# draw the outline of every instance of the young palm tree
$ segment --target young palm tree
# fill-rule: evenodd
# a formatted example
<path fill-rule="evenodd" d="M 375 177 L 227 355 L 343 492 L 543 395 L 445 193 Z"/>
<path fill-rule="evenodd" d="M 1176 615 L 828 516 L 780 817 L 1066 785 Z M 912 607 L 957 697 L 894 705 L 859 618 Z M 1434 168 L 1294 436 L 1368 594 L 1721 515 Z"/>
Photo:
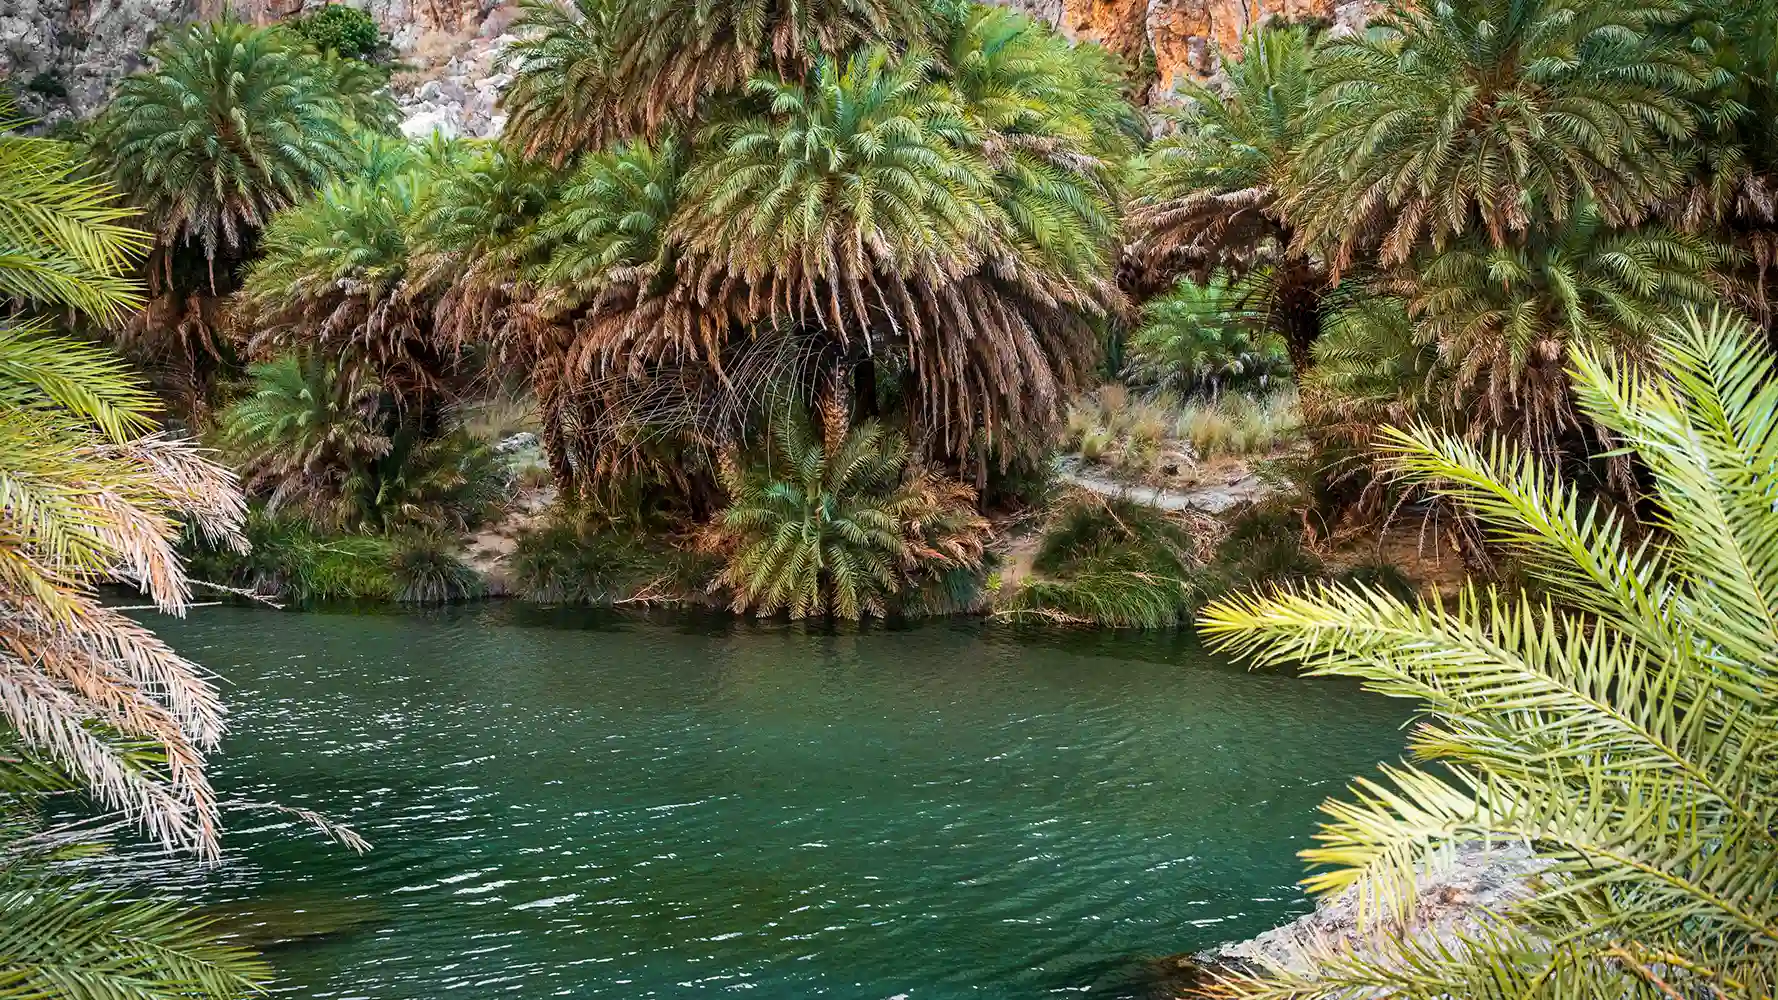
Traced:
<path fill-rule="evenodd" d="M 521 26 L 533 29 L 507 52 L 515 81 L 501 101 L 511 116 L 506 130 L 528 156 L 544 156 L 559 165 L 576 155 L 640 133 L 651 136 L 674 120 L 684 124 L 706 98 L 734 91 L 761 69 L 799 78 L 822 55 L 835 56 L 872 43 L 913 43 L 925 37 L 926 21 L 922 6 L 909 0 L 743 0 L 737 4 L 707 0 L 572 0 L 572 11 L 552 0 L 525 0 Z"/>
<path fill-rule="evenodd" d="M 722 463 L 722 482 L 733 500 L 712 529 L 718 544 L 728 549 L 727 564 L 716 582 L 734 591 L 733 609 L 768 616 L 787 612 L 793 619 L 825 614 L 854 619 L 867 615 L 883 616 L 931 580 L 951 570 L 976 571 L 981 565 L 987 522 L 974 511 L 974 492 L 963 484 L 924 469 L 914 461 L 905 440 L 869 420 L 819 441 L 806 421 L 782 415 L 773 421 L 763 462 L 744 468 L 732 461 Z"/>
<path fill-rule="evenodd" d="M 249 366 L 254 391 L 223 410 L 219 418 L 224 444 L 236 456 L 249 491 L 265 495 L 271 512 L 290 505 L 325 523 L 338 522 L 347 491 L 347 481 L 356 470 L 367 468 L 390 451 L 392 443 L 380 420 L 381 386 L 374 381 L 342 375 L 339 363 L 316 352 L 301 352 Z"/>
<path fill-rule="evenodd" d="M 1503 248 L 1476 234 L 1428 257 L 1414 281 L 1408 309 L 1419 319 L 1419 339 L 1436 346 L 1450 372 L 1451 409 L 1476 412 L 1481 426 L 1509 429 L 1538 453 L 1554 455 L 1558 437 L 1577 427 L 1563 361 L 1576 343 L 1633 363 L 1644 358 L 1667 320 L 1687 306 L 1712 302 L 1720 292 L 1713 272 L 1726 253 L 1706 238 L 1650 225 L 1631 230 L 1609 230 L 1593 208 L 1583 205 L 1564 228 L 1526 236 Z"/>
<path fill-rule="evenodd" d="M 1264 316 L 1246 307 L 1240 296 L 1218 282 L 1207 287 L 1185 282 L 1172 293 L 1150 302 L 1143 310 L 1143 324 L 1131 335 L 1123 377 L 1130 381 L 1180 393 L 1203 392 L 1215 395 L 1230 386 L 1262 384 L 1267 378 L 1287 372 L 1290 366 L 1279 339 L 1268 331 Z"/>
<path fill-rule="evenodd" d="M 152 434 L 153 400 L 120 360 L 95 347 L 55 336 L 41 320 L 0 319 L 0 611 L 0 716 L 29 750 L 52 758 L 106 806 L 126 812 L 165 844 L 212 854 L 217 850 L 217 803 L 203 770 L 204 753 L 217 744 L 222 730 L 221 700 L 203 672 L 129 617 L 102 604 L 94 586 L 120 579 L 144 589 L 159 608 L 178 614 L 189 602 L 189 586 L 174 547 L 184 519 L 223 543 L 238 543 L 244 508 L 231 474 L 180 441 Z M 103 317 L 136 301 L 125 277 L 146 237 L 115 225 L 105 185 L 81 177 L 65 146 L 45 140 L 0 136 L 0 159 L 38 168 L 0 173 L 0 283 L 19 308 L 35 305 Z M 147 757 L 127 747 L 131 742 L 153 748 Z"/>
<path fill-rule="evenodd" d="M 1405 602 L 1380 591 L 1325 588 L 1227 600 L 1206 610 L 1202 626 L 1215 644 L 1267 663 L 1302 662 L 1311 673 L 1356 677 L 1380 693 L 1418 700 L 1426 714 L 1411 747 L 1440 768 L 1386 767 L 1382 780 L 1359 779 L 1353 801 L 1327 803 L 1328 823 L 1305 858 L 1331 867 L 1307 883 L 1320 892 L 1355 886 L 1372 933 L 1354 946 L 1317 945 L 1299 969 L 1229 976 L 1213 991 L 1225 997 L 1769 997 L 1778 985 L 1778 689 L 1770 658 L 1778 643 L 1778 511 L 1771 499 L 1778 490 L 1778 377 L 1772 356 L 1741 322 L 1720 316 L 1676 324 L 1662 337 L 1653 368 L 1619 365 L 1581 346 L 1574 350 L 1574 374 L 1583 409 L 1644 462 L 1651 487 L 1647 533 L 1614 510 L 1588 505 L 1536 458 L 1497 443 L 1490 451 L 1430 431 L 1390 432 L 1385 437 L 1402 472 L 1471 508 L 1524 562 L 1544 596 L 1471 585 L 1452 602 Z M 1464 844 L 1525 844 L 1547 861 L 1530 893 L 1474 930 L 1416 942 L 1401 923 L 1423 868 L 1444 865 Z"/>
<path fill-rule="evenodd" d="M 1612 225 L 1636 221 L 1680 187 L 1683 149 L 1695 117 L 1686 96 L 1702 86 L 1704 66 L 1685 42 L 1660 28 L 1677 19 L 1681 7 L 1666 0 L 1600 3 L 1589 0 L 1453 0 L 1435 5 L 1393 4 L 1365 33 L 1329 42 L 1317 64 L 1319 94 L 1314 125 L 1282 206 L 1300 249 L 1325 249 L 1336 275 L 1375 250 L 1384 264 L 1402 263 L 1426 241 L 1438 248 L 1472 231 L 1498 246 L 1543 223 L 1569 221 L 1583 201 L 1591 202 Z"/>

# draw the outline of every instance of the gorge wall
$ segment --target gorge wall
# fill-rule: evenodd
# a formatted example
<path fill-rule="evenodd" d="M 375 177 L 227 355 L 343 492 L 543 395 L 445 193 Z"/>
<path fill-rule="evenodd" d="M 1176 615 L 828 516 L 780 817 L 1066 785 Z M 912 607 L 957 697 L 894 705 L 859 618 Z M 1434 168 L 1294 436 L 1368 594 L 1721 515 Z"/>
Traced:
<path fill-rule="evenodd" d="M 220 14 L 227 0 L 0 0 L 0 74 L 9 78 L 25 113 L 53 119 L 91 113 L 117 79 L 142 65 L 145 49 L 171 26 Z M 1342 31 L 1363 25 L 1367 0 L 998 0 L 1054 24 L 1071 37 L 1095 40 L 1149 77 L 1154 97 L 1166 97 L 1180 81 L 1213 79 L 1219 51 L 1233 51 L 1246 28 L 1268 18 L 1321 20 Z M 491 99 L 504 80 L 494 74 L 493 57 L 510 37 L 504 34 L 515 13 L 510 0 L 348 0 L 370 11 L 390 34 L 404 62 L 414 67 L 395 81 L 413 132 L 427 132 L 436 127 L 482 136 L 500 127 Z M 235 0 L 230 6 L 242 17 L 265 23 L 320 6 L 324 0 Z"/>

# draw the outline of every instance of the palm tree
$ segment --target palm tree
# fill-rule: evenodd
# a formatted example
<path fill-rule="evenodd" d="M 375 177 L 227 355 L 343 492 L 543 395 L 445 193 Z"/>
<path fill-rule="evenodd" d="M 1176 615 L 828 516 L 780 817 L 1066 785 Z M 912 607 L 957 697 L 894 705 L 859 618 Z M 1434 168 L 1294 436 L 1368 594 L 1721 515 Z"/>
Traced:
<path fill-rule="evenodd" d="M 1005 455 L 1033 447 L 1057 417 L 1063 399 L 1089 365 L 1098 345 L 1090 320 L 1123 308 L 1109 280 L 1109 248 L 1093 251 L 1094 216 L 1106 211 L 1090 177 L 1007 182 L 1014 163 L 993 151 L 1021 140 L 971 128 L 972 111 L 949 90 L 927 85 L 934 64 L 917 51 L 899 59 L 873 48 L 842 62 L 824 59 L 805 81 L 755 80 L 750 90 L 771 108 L 766 114 L 713 124 L 699 140 L 703 150 L 690 174 L 678 228 L 695 265 L 681 264 L 692 285 L 727 293 L 740 326 L 816 325 L 837 342 L 848 357 L 875 355 L 879 346 L 904 351 L 918 392 L 915 417 L 943 453 L 960 457 L 974 450 L 979 470 L 992 449 Z M 1088 152 L 1051 137 L 1057 160 Z"/>
<path fill-rule="evenodd" d="M 1310 347 L 1321 332 L 1327 270 L 1316 256 L 1295 245 L 1295 229 L 1281 210 L 1299 156 L 1307 141 L 1317 89 L 1315 50 L 1306 29 L 1259 26 L 1245 36 L 1239 59 L 1222 59 L 1226 87 L 1217 89 L 1188 84 L 1183 93 L 1187 103 L 1174 119 L 1175 132 L 1155 143 L 1146 156 L 1130 221 L 1131 237 L 1121 265 L 1120 281 L 1128 292 L 1142 299 L 1167 290 L 1184 274 L 1203 284 L 1218 272 L 1246 287 L 1251 304 L 1283 335 L 1297 370 L 1306 372 L 1311 362 Z"/>
<path fill-rule="evenodd" d="M 1286 372 L 1290 366 L 1279 338 L 1269 332 L 1264 316 L 1246 307 L 1240 296 L 1219 283 L 1201 287 L 1186 281 L 1172 293 L 1148 303 L 1143 312 L 1143 324 L 1131 335 L 1123 377 L 1137 384 L 1183 393 L 1203 391 L 1215 396 L 1227 387 L 1264 383 L 1269 377 Z"/>
<path fill-rule="evenodd" d="M 853 619 L 868 615 L 883 616 L 948 571 L 976 572 L 980 568 L 988 522 L 974 512 L 974 492 L 961 483 L 919 467 L 904 439 L 869 420 L 819 441 L 805 420 L 780 415 L 772 424 L 763 460 L 745 469 L 732 459 L 722 462 L 722 482 L 733 500 L 711 529 L 717 544 L 727 549 L 727 564 L 716 581 L 734 592 L 733 610 L 800 618 L 823 614 Z"/>
<path fill-rule="evenodd" d="M 1561 365 L 1571 345 L 1582 344 L 1633 364 L 1644 359 L 1666 321 L 1687 306 L 1712 302 L 1720 291 L 1713 272 L 1727 254 L 1708 239 L 1651 225 L 1631 230 L 1610 230 L 1591 205 L 1582 205 L 1565 228 L 1523 236 L 1509 246 L 1496 246 L 1477 233 L 1429 257 L 1411 283 L 1409 311 L 1419 319 L 1419 340 L 1435 345 L 1450 374 L 1451 410 L 1478 415 L 1477 427 L 1510 428 L 1532 449 L 1547 456 L 1556 453 L 1559 437 L 1578 428 L 1570 398 L 1568 374 Z"/>
<path fill-rule="evenodd" d="M 301 352 L 249 366 L 253 386 L 251 394 L 229 405 L 220 415 L 223 443 L 235 456 L 249 491 L 266 496 L 269 509 L 274 513 L 289 505 L 324 523 L 338 523 L 348 492 L 347 480 L 391 451 L 392 443 L 381 419 L 381 384 L 340 371 L 340 363 L 317 352 Z"/>
<path fill-rule="evenodd" d="M 202 764 L 223 731 L 221 700 L 205 674 L 132 619 L 102 603 L 94 587 L 118 579 L 140 587 L 162 611 L 181 613 L 189 602 L 189 585 L 174 547 L 184 520 L 223 544 L 239 544 L 244 507 L 231 474 L 179 440 L 152 433 L 153 400 L 120 360 L 102 349 L 54 335 L 45 321 L 14 317 L 0 322 L 0 650 L 0 715 L 27 750 L 50 758 L 85 785 L 99 802 L 138 821 L 164 844 L 213 855 L 218 848 L 217 805 Z M 126 275 L 146 236 L 117 226 L 109 188 L 82 175 L 65 146 L 39 139 L 0 136 L 0 162 L 33 165 L 38 169 L 0 172 L 0 286 L 15 297 L 14 306 L 83 311 L 102 318 L 137 301 Z"/>
<path fill-rule="evenodd" d="M 1488 450 L 1431 431 L 1390 431 L 1385 438 L 1402 473 L 1468 506 L 1527 567 L 1543 596 L 1471 584 L 1452 602 L 1405 602 L 1379 590 L 1322 588 L 1227 600 L 1206 609 L 1202 626 L 1215 644 L 1267 663 L 1302 662 L 1310 673 L 1356 677 L 1373 691 L 1419 701 L 1425 715 L 1411 748 L 1440 767 L 1385 766 L 1383 779 L 1358 779 L 1354 800 L 1326 804 L 1329 820 L 1304 858 L 1331 867 L 1307 881 L 1318 892 L 1355 887 L 1371 933 L 1357 946 L 1318 945 L 1300 970 L 1228 975 L 1212 992 L 1225 997 L 1770 997 L 1778 979 L 1778 784 L 1771 650 L 1778 645 L 1778 508 L 1774 508 L 1778 380 L 1771 354 L 1739 321 L 1719 315 L 1675 324 L 1661 337 L 1652 369 L 1618 364 L 1582 345 L 1573 350 L 1574 375 L 1583 410 L 1640 458 L 1651 486 L 1647 532 L 1615 510 L 1585 504 L 1536 457 L 1498 443 Z M 1502 915 L 1433 943 L 1411 939 L 1402 922 L 1422 869 L 1442 867 L 1465 844 L 1528 846 L 1547 862 L 1532 887 Z"/>
<path fill-rule="evenodd" d="M 738 4 L 708 0 L 572 0 L 572 10 L 552 0 L 524 0 L 521 26 L 533 29 L 507 51 L 515 80 L 501 102 L 510 115 L 507 130 L 526 155 L 547 157 L 558 166 L 574 156 L 641 133 L 652 137 L 670 123 L 686 124 L 706 98 L 734 91 L 763 68 L 794 79 L 806 72 L 820 55 L 835 56 L 871 43 L 913 43 L 925 38 L 926 20 L 922 6 L 910 0 L 744 0 Z"/>
<path fill-rule="evenodd" d="M 1732 295 L 1738 304 L 1770 331 L 1778 318 L 1769 288 L 1778 271 L 1778 3 L 1773 0 L 1738 0 L 1729 3 L 1700 5 L 1673 31 L 1711 41 L 1714 85 L 1694 98 L 1697 105 L 1692 160 L 1684 189 L 1661 208 L 1667 220 L 1690 231 L 1709 233 L 1742 251 L 1733 271 Z"/>
<path fill-rule="evenodd" d="M 423 415 L 434 410 L 453 387 L 455 365 L 433 329 L 434 305 L 423 286 L 413 280 L 409 229 L 429 176 L 424 170 L 411 169 L 377 181 L 356 178 L 332 182 L 307 201 L 276 216 L 259 245 L 261 256 L 249 267 L 236 300 L 240 320 L 254 331 L 247 348 L 254 356 L 269 357 L 292 350 L 321 350 L 337 358 L 343 378 L 367 377 L 395 395 L 399 403 Z"/>
<path fill-rule="evenodd" d="M 1276 204 L 1288 189 L 1290 174 L 1306 140 L 1315 96 L 1314 48 L 1304 28 L 1277 28 L 1261 25 L 1245 35 L 1239 58 L 1223 57 L 1221 65 L 1226 87 L 1215 89 L 1187 83 L 1181 92 L 1184 104 L 1172 115 L 1174 131 L 1154 143 L 1146 156 L 1131 220 L 1130 264 L 1144 271 L 1143 287 L 1165 291 L 1181 271 L 1203 273 L 1244 263 L 1257 251 L 1287 247 L 1293 235 Z"/>
<path fill-rule="evenodd" d="M 201 384 L 203 371 L 226 357 L 215 303 L 235 287 L 235 272 L 275 213 L 302 200 L 331 178 L 350 172 L 358 161 L 357 128 L 389 129 L 393 110 L 377 71 L 358 61 L 318 53 L 294 33 L 226 20 L 186 27 L 149 50 L 150 67 L 124 79 L 94 125 L 94 154 L 108 167 L 118 188 L 142 210 L 156 240 L 147 271 L 152 303 L 126 333 L 151 356 L 171 357 Z"/>
<path fill-rule="evenodd" d="M 1281 207 L 1302 250 L 1325 250 L 1335 275 L 1374 252 L 1385 266 L 1402 262 L 1427 242 L 1437 249 L 1470 232 L 1499 247 L 1546 222 L 1563 225 L 1587 201 L 1613 226 L 1637 221 L 1681 185 L 1683 149 L 1695 117 L 1687 96 L 1701 88 L 1705 68 L 1687 44 L 1661 27 L 1677 19 L 1680 7 L 1662 0 L 1607 4 L 1583 0 L 1455 0 L 1433 5 L 1392 3 L 1365 33 L 1329 42 L 1317 64 L 1318 90 L 1315 121 Z"/>
<path fill-rule="evenodd" d="M 0 983 L 4 996 L 22 998 L 58 997 L 68 1000 L 177 1000 L 196 997 L 220 1000 L 254 995 L 270 977 L 270 970 L 251 953 L 219 941 L 205 921 L 172 903 L 135 899 L 119 889 L 97 888 L 54 862 L 98 852 L 106 845 L 91 828 L 78 822 L 45 825 L 42 806 L 52 797 L 80 791 L 80 787 L 51 763 L 33 755 L 9 734 L 0 733 Z"/>

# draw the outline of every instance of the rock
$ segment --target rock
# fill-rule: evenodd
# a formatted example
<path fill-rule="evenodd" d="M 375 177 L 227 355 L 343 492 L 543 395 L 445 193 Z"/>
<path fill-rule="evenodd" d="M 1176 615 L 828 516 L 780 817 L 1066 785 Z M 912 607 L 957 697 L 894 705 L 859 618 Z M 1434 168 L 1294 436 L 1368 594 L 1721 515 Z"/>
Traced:
<path fill-rule="evenodd" d="M 463 133 L 460 121 L 460 106 L 454 105 L 448 108 L 424 107 L 405 118 L 400 125 L 402 135 L 415 139 L 425 139 L 437 133 L 447 138 L 454 138 Z"/>
<path fill-rule="evenodd" d="M 504 455 L 523 450 L 536 450 L 539 446 L 539 440 L 536 434 L 527 431 L 515 433 L 503 438 L 494 445 L 494 452 Z"/>
<path fill-rule="evenodd" d="M 1521 845 L 1511 844 L 1484 849 L 1477 844 L 1460 849 L 1450 867 L 1420 879 L 1415 906 L 1405 922 L 1409 933 L 1422 940 L 1451 941 L 1455 931 L 1479 929 L 1482 913 L 1499 913 L 1534 890 L 1537 874 L 1548 865 Z M 1228 944 L 1188 958 L 1203 970 L 1230 968 L 1253 971 L 1275 968 L 1301 972 L 1309 971 L 1308 950 L 1331 944 L 1364 953 L 1371 931 L 1359 921 L 1358 894 L 1355 887 L 1319 904 L 1312 913 L 1246 941 Z"/>

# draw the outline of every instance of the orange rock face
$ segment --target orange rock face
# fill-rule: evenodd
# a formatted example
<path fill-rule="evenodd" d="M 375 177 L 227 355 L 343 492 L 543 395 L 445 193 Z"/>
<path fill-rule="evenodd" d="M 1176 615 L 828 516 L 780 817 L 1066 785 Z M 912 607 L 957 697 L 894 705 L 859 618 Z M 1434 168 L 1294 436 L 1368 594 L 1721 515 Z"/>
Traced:
<path fill-rule="evenodd" d="M 1271 19 L 1291 21 L 1323 20 L 1337 29 L 1350 30 L 1363 26 L 1367 0 L 1061 0 L 1054 4 L 1033 0 L 999 0 L 1051 20 L 1072 38 L 1095 40 L 1133 66 L 1141 66 L 1151 51 L 1155 73 L 1154 92 L 1157 97 L 1173 93 L 1182 81 L 1204 81 L 1217 73 L 1219 53 L 1238 53 L 1242 35 L 1256 24 Z"/>

